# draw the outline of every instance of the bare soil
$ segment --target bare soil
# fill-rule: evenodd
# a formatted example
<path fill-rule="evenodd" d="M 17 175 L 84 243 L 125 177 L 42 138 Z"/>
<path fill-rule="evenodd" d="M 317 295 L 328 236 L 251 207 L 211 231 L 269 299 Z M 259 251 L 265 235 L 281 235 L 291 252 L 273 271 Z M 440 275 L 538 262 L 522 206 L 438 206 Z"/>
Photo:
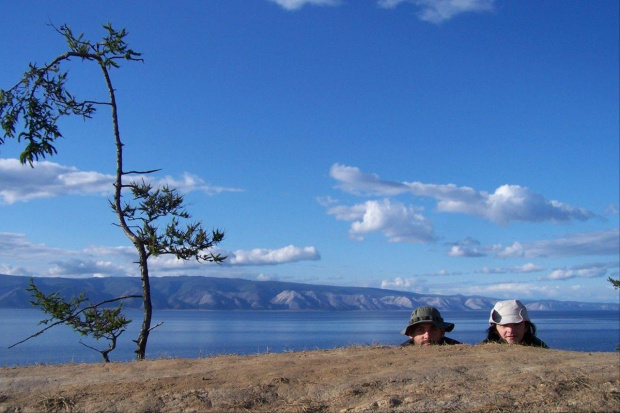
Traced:
<path fill-rule="evenodd" d="M 164 359 L 119 363 L 47 365 L 0 368 L 0 412 L 300 412 L 502 412 L 525 411 L 564 412 L 620 412 L 620 353 L 600 353 L 572 352 L 506 345 L 488 344 L 475 346 L 390 347 L 382 346 L 340 348 L 326 351 L 311 351 L 243 356 L 234 355 L 195 359 Z"/>

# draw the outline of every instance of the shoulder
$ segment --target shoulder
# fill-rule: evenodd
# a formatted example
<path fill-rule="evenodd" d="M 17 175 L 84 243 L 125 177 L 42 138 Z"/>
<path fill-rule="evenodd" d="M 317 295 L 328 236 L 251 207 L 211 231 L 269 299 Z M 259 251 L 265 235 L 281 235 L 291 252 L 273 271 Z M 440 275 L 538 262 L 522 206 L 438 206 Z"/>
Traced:
<path fill-rule="evenodd" d="M 493 343 L 498 344 L 505 344 L 500 341 L 501 340 L 491 339 L 488 338 L 484 340 L 478 343 L 478 344 L 482 345 L 483 344 Z"/>
<path fill-rule="evenodd" d="M 548 349 L 549 347 L 543 341 L 538 338 L 534 336 L 533 338 L 532 336 L 531 346 L 546 348 Z"/>
<path fill-rule="evenodd" d="M 406 341 L 399 345 L 401 346 L 405 346 L 414 345 L 414 343 L 412 339 L 410 339 Z"/>
<path fill-rule="evenodd" d="M 462 343 L 456 340 L 452 339 L 448 337 L 444 337 L 441 344 L 450 345 L 462 344 Z"/>

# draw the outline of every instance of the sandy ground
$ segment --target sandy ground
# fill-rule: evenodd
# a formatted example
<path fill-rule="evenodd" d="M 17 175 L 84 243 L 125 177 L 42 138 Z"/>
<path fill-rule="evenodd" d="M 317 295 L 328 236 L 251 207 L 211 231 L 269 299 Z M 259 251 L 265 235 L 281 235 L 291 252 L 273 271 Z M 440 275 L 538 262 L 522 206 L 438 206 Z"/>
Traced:
<path fill-rule="evenodd" d="M 553 412 L 596 411 L 606 412 L 620 411 L 620 353 L 571 352 L 505 345 L 490 344 L 485 346 L 381 347 L 352 347 L 329 350 L 189 359 L 166 359 L 119 363 L 47 365 L 0 368 L 0 412 L 298 412 L 438 412 L 443 411 L 472 412 L 545 411 Z"/>

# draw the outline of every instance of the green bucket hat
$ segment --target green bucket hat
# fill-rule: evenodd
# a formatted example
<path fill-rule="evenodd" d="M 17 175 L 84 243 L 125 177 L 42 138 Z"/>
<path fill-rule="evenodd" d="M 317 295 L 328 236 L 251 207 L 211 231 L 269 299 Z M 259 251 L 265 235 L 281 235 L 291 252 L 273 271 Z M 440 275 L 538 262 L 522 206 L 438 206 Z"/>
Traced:
<path fill-rule="evenodd" d="M 443 329 L 447 332 L 453 331 L 454 324 L 445 322 L 441 316 L 440 312 L 435 308 L 431 306 L 423 306 L 417 308 L 412 312 L 410 320 L 408 326 L 400 333 L 404 335 L 409 335 L 408 332 L 412 326 L 422 323 L 431 322 L 436 326 Z"/>

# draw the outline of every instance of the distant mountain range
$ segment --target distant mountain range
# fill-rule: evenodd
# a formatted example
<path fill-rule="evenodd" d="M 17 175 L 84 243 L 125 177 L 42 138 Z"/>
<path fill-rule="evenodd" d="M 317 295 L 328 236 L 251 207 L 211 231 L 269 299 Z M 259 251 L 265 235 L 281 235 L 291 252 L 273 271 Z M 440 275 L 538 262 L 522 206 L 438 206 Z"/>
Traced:
<path fill-rule="evenodd" d="M 431 295 L 374 288 L 329 286 L 273 281 L 254 281 L 238 279 L 191 276 L 155 277 L 150 278 L 153 307 L 157 309 L 243 310 L 320 310 L 329 311 L 352 310 L 410 310 L 421 305 L 431 305 L 441 310 L 490 310 L 498 299 L 478 296 L 446 295 Z M 68 298 L 84 293 L 94 303 L 125 295 L 141 295 L 141 283 L 139 278 L 117 277 L 81 279 L 34 277 L 35 285 L 45 293 L 57 292 Z M 31 308 L 29 292 L 25 290 L 29 285 L 29 277 L 0 275 L 0 308 Z M 591 303 L 548 300 L 522 300 L 529 310 L 555 311 L 560 310 L 620 310 L 619 303 Z M 123 308 L 141 308 L 142 299 L 129 299 L 124 301 Z"/>

